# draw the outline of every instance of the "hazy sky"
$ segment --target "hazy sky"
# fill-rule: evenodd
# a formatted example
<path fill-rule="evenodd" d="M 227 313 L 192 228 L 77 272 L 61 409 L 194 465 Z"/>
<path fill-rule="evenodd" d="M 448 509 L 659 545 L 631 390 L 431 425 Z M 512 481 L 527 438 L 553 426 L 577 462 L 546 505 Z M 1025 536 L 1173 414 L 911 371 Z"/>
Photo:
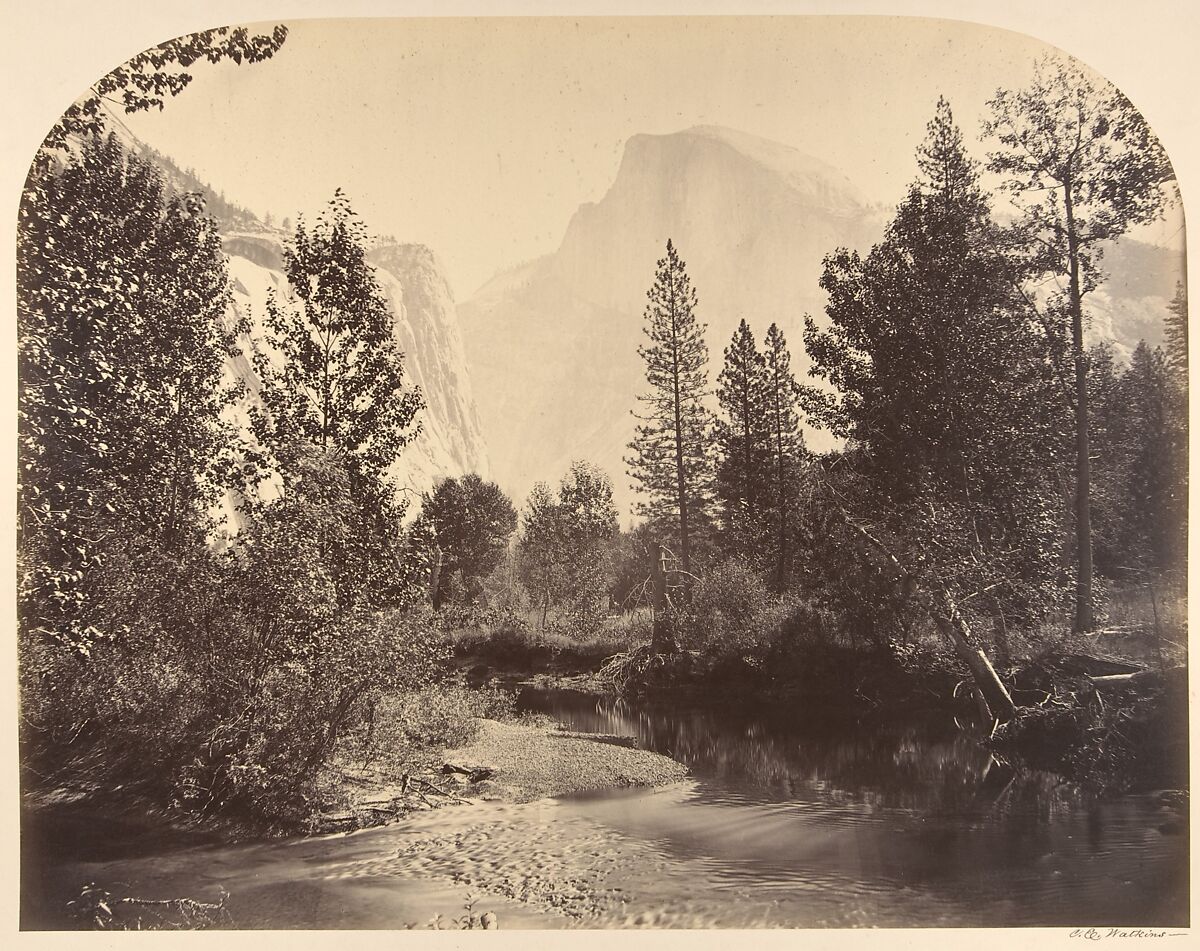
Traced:
<path fill-rule="evenodd" d="M 976 153 L 979 118 L 996 86 L 1021 84 L 1044 45 L 1023 35 L 947 21 L 813 17 L 788 18 L 630 19 L 333 20 L 293 22 L 285 47 L 269 62 L 252 66 L 198 64 L 193 84 L 161 112 L 128 118 L 133 132 L 253 210 L 282 217 L 315 210 L 341 185 L 372 232 L 428 244 L 442 257 L 460 301 L 499 270 L 555 249 L 576 206 L 600 199 L 615 175 L 625 139 L 638 132 L 667 133 L 698 124 L 726 125 L 795 146 L 842 169 L 873 201 L 894 204 L 915 172 L 913 154 L 940 93 L 947 96 Z"/>

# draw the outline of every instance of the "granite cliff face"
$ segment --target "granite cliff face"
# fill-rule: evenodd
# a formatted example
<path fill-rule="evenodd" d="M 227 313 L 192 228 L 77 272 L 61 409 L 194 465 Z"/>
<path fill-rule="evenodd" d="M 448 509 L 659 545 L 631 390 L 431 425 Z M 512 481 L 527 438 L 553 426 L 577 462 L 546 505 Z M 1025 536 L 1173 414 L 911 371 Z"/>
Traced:
<path fill-rule="evenodd" d="M 427 407 L 419 414 L 421 434 L 405 448 L 390 468 L 390 474 L 412 502 L 440 478 L 475 472 L 487 477 L 490 472 L 488 454 L 474 402 L 453 290 L 435 253 L 423 245 L 381 241 L 367 254 L 394 316 L 394 337 L 405 358 L 405 384 L 420 387 Z M 227 378 L 245 383 L 248 401 L 257 400 L 258 380 L 249 356 L 263 336 L 262 323 L 268 289 L 285 298 L 289 288 L 283 265 L 283 245 L 290 236 L 285 229 L 270 227 L 251 212 L 228 201 L 218 189 L 134 137 L 118 120 L 113 125 L 125 144 L 162 168 L 168 185 L 177 191 L 196 192 L 205 196 L 207 211 L 218 221 L 233 290 L 231 321 L 242 315 L 250 315 L 252 327 L 249 337 L 241 342 L 245 353 L 226 362 Z M 249 424 L 246 404 L 232 410 L 233 419 L 245 427 Z M 223 508 L 233 515 L 232 499 Z"/>
<path fill-rule="evenodd" d="M 401 453 L 389 471 L 399 485 L 417 494 L 430 488 L 439 477 L 475 472 L 487 475 L 489 469 L 486 450 L 474 404 L 452 292 L 433 251 L 419 244 L 382 244 L 371 251 L 368 257 L 395 316 L 394 337 L 405 357 L 406 383 L 420 387 L 427 407 L 420 413 L 421 435 Z M 253 348 L 262 331 L 259 321 L 264 313 L 267 292 L 273 289 L 283 298 L 287 293 L 287 280 L 283 270 L 283 234 L 264 229 L 252 231 L 232 231 L 222 236 L 234 290 L 234 309 L 253 318 L 250 339 L 243 342 L 244 349 Z M 229 376 L 246 384 L 249 401 L 257 398 L 257 379 L 250 361 L 243 356 L 228 363 Z"/>
<path fill-rule="evenodd" d="M 789 341 L 797 378 L 805 380 L 809 366 L 802 339 L 804 315 L 811 314 L 823 325 L 826 298 L 818 283 L 824 255 L 841 246 L 867 252 L 880 238 L 894 209 L 869 206 L 859 190 L 837 170 L 790 147 L 732 130 L 706 126 L 668 135 L 635 135 L 627 142 L 616 179 L 602 200 L 579 207 L 554 253 L 497 276 L 460 307 L 469 362 L 497 481 L 520 502 L 536 480 L 556 480 L 574 459 L 589 459 L 610 473 L 620 510 L 628 514 L 634 498 L 622 460 L 636 424 L 631 413 L 645 384 L 639 355 L 645 295 L 669 237 L 685 261 L 699 300 L 697 317 L 708 326 L 711 383 L 715 384 L 724 348 L 741 317 L 747 318 L 760 342 L 769 324 L 777 321 Z M 1108 250 L 1104 265 L 1110 279 L 1088 300 L 1093 338 L 1110 340 L 1119 355 L 1128 355 L 1139 339 L 1160 343 L 1162 316 L 1183 268 L 1183 251 L 1125 241 Z M 809 431 L 809 444 L 818 451 L 832 445 L 827 433 Z"/>

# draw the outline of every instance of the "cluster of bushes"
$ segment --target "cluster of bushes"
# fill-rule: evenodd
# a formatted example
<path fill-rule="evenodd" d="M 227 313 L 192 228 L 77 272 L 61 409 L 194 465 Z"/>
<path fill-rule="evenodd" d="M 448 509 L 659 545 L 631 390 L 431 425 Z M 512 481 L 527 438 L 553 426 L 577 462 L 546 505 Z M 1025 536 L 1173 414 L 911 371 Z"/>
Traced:
<path fill-rule="evenodd" d="M 370 703 L 353 739 L 359 752 L 368 758 L 381 753 L 403 761 L 418 758 L 429 749 L 458 747 L 469 743 L 478 732 L 477 718 L 511 719 L 515 712 L 515 694 L 491 682 L 478 687 L 468 686 L 462 678 L 449 677 L 444 681 L 405 691 L 388 691 Z"/>
<path fill-rule="evenodd" d="M 642 637 L 629 641 L 604 665 L 601 677 L 619 691 L 637 692 L 664 687 L 714 688 L 742 695 L 772 696 L 778 699 L 806 699 L 836 709 L 869 707 L 885 700 L 926 694 L 932 688 L 949 697 L 955 681 L 966 674 L 947 647 L 932 629 L 909 629 L 904 639 L 875 641 L 846 623 L 846 618 L 815 593 L 795 583 L 781 592 L 774 589 L 772 575 L 758 571 L 736 556 L 710 565 L 685 593 L 681 588 L 662 620 L 672 652 L 664 654 L 652 644 L 652 619 L 644 614 Z"/>
<path fill-rule="evenodd" d="M 589 617 L 551 616 L 543 626 L 540 611 L 499 611 L 480 606 L 459 606 L 452 608 L 443 607 L 436 619 L 451 639 L 454 651 L 460 661 L 474 659 L 494 667 L 525 671 L 544 665 L 571 666 L 587 669 L 612 654 L 649 642 L 653 626 L 649 611 L 643 610 L 603 616 L 595 615 Z"/>
<path fill-rule="evenodd" d="M 149 550 L 140 558 L 114 550 L 101 571 L 104 585 L 95 605 L 119 631 L 94 643 L 84 655 L 27 629 L 22 631 L 21 674 L 25 766 L 44 783 L 131 789 L 194 814 L 286 823 L 302 820 L 313 804 L 316 778 L 346 733 L 362 726 L 374 706 L 392 694 L 428 686 L 446 653 L 445 640 L 423 610 L 399 604 L 383 610 L 368 608 L 361 595 L 348 601 L 347 581 L 335 575 L 339 537 L 334 524 L 303 509 L 303 498 L 292 495 L 281 518 L 252 521 L 222 554 L 200 549 L 180 561 Z"/>
<path fill-rule="evenodd" d="M 422 397 L 405 381 L 403 358 L 394 344 L 394 315 L 366 260 L 367 235 L 340 191 L 313 225 L 300 221 L 284 255 L 289 289 L 269 297 L 258 337 L 231 308 L 230 281 L 217 230 L 198 195 L 176 195 L 155 165 L 127 152 L 115 138 L 84 137 L 38 159 L 23 196 L 19 226 L 19 620 L 22 761 L 26 785 L 140 793 L 161 807 L 266 826 L 293 827 L 313 808 L 318 777 L 347 736 L 368 729 L 380 704 L 418 690 L 428 703 L 448 646 L 425 606 L 433 555 L 426 525 L 403 528 L 404 506 L 387 472 L 416 431 Z M 253 364 L 257 389 L 252 400 L 226 377 L 226 366 Z"/>

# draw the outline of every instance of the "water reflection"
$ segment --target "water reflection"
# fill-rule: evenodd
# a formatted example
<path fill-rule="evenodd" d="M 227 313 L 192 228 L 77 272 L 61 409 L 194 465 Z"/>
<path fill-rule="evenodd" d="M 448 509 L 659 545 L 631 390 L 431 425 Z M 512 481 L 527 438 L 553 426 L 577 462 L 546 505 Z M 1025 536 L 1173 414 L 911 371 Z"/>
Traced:
<path fill-rule="evenodd" d="M 814 722 L 799 716 L 706 708 L 631 703 L 621 698 L 593 697 L 570 691 L 526 690 L 518 703 L 522 709 L 548 713 L 576 730 L 636 736 L 642 746 L 683 761 L 696 776 L 716 781 L 704 790 L 725 800 L 739 796 L 750 802 L 791 801 L 818 790 L 823 798 L 883 809 L 918 811 L 925 815 L 973 813 L 981 817 L 1021 813 L 1048 818 L 1080 805 L 1079 793 L 1055 776 L 1044 773 L 1017 773 L 991 757 L 974 739 L 948 724 L 933 722 Z"/>
<path fill-rule="evenodd" d="M 1187 834 L 1166 834 L 1162 804 L 1152 795 L 1090 803 L 1050 774 L 1014 774 L 962 734 L 939 723 L 814 723 L 810 718 L 596 700 L 578 694 L 528 691 L 521 705 L 550 713 L 578 730 L 637 735 L 645 747 L 674 755 L 691 767 L 692 777 L 674 786 L 513 805 L 487 803 L 417 815 L 397 824 L 352 835 L 228 846 L 165 840 L 160 833 L 91 821 L 24 825 L 23 927 L 62 927 L 62 907 L 83 882 L 124 883 L 128 893 L 150 898 L 190 896 L 213 902 L 225 888 L 239 928 L 388 928 L 459 913 L 468 890 L 499 915 L 502 927 L 625 926 L 756 927 L 1100 925 L 1185 925 L 1188 920 Z"/>
<path fill-rule="evenodd" d="M 995 760 L 970 737 L 934 722 L 816 723 L 803 718 L 697 707 L 682 709 L 553 691 L 532 691 L 522 695 L 522 706 L 549 713 L 579 730 L 636 735 L 644 747 L 675 756 L 689 766 L 697 781 L 683 799 L 661 794 L 590 797 L 577 808 L 623 832 L 656 841 L 661 849 L 683 860 L 708 862 L 708 882 L 715 888 L 742 882 L 786 902 L 792 924 L 967 925 L 1181 922 L 1187 920 L 1187 842 L 1161 833 L 1154 797 L 1127 797 L 1117 802 L 1092 803 L 1053 774 L 1018 772 Z"/>

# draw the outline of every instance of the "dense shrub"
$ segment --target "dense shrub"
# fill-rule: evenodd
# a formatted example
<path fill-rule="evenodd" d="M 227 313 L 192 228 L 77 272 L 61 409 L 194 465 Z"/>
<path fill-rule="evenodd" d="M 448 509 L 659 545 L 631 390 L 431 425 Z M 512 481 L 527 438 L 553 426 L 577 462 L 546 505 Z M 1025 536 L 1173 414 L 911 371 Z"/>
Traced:
<path fill-rule="evenodd" d="M 441 649 L 440 637 L 415 617 L 391 612 L 353 615 L 330 627 L 322 643 L 303 656 L 273 663 L 255 649 L 216 651 L 200 638 L 140 637 L 131 643 L 101 645 L 87 660 L 36 640 L 23 643 L 22 684 L 26 762 L 44 780 L 90 785 L 121 784 L 193 813 L 230 815 L 275 823 L 302 819 L 312 801 L 314 780 L 345 732 L 359 725 L 374 700 L 388 691 L 428 683 Z M 246 632 L 235 628 L 227 644 Z"/>
<path fill-rule="evenodd" d="M 136 546 L 114 555 L 95 576 L 106 582 L 96 588 L 122 635 L 96 644 L 88 656 L 70 652 L 34 631 L 22 630 L 23 736 L 27 766 L 47 779 L 57 770 L 77 781 L 137 788 L 192 813 L 229 815 L 284 824 L 301 819 L 310 806 L 315 778 L 342 738 L 385 691 L 416 689 L 431 682 L 448 647 L 428 612 L 403 601 L 404 549 L 397 549 L 393 602 L 346 567 L 360 557 L 361 531 L 338 465 L 327 462 L 305 469 L 305 480 L 288 496 L 256 513 L 227 550 L 219 554 L 200 548 L 184 559 Z"/>
<path fill-rule="evenodd" d="M 761 662 L 767 648 L 779 636 L 790 614 L 788 601 L 771 593 L 764 578 L 740 560 L 734 559 L 715 565 L 693 589 L 690 603 L 683 612 L 677 627 L 677 642 L 682 649 L 697 651 L 716 657 L 740 657 L 751 663 Z"/>
<path fill-rule="evenodd" d="M 372 712 L 371 729 L 364 731 L 362 745 L 396 753 L 433 747 L 455 747 L 471 742 L 477 731 L 477 718 L 508 719 L 514 715 L 515 693 L 504 690 L 493 682 L 478 688 L 471 688 L 460 678 L 442 684 L 425 686 L 414 690 L 388 692 L 380 697 Z"/>

